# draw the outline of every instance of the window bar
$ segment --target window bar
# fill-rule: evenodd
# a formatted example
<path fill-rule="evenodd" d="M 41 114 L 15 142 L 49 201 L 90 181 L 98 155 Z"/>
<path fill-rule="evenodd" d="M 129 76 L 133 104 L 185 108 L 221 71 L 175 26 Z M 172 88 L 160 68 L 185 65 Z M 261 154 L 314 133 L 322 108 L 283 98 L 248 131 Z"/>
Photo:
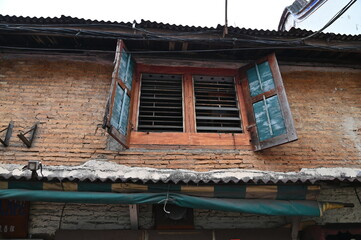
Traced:
<path fill-rule="evenodd" d="M 121 126 L 121 121 L 124 113 L 125 101 L 127 93 L 127 89 L 125 89 L 123 97 L 123 99 L 121 111 L 118 124 L 119 130 Z"/>
<path fill-rule="evenodd" d="M 266 112 L 268 124 L 271 136 L 272 134 L 273 136 L 273 132 L 272 128 L 269 114 L 267 105 L 265 96 L 263 94 L 263 100 Z"/>
<path fill-rule="evenodd" d="M 258 79 L 260 86 L 260 87 L 263 92 L 263 87 L 260 75 L 259 71 L 258 66 L 259 65 L 255 64 L 256 74 L 257 72 Z"/>
<path fill-rule="evenodd" d="M 128 78 L 127 80 L 128 76 L 128 72 L 130 64 L 131 54 L 130 53 L 128 54 L 127 65 L 125 75 L 124 83 L 128 81 Z"/>

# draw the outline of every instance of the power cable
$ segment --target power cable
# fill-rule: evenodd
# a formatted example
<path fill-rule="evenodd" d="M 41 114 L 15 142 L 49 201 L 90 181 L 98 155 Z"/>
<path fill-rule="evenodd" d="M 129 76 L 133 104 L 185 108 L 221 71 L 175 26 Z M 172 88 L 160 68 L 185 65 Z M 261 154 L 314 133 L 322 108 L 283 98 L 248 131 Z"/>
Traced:
<path fill-rule="evenodd" d="M 61 213 L 59 221 L 58 228 L 60 230 L 62 226 L 63 217 L 65 208 L 67 204 L 68 203 L 64 202 Z M 62 181 L 60 179 L 61 188 L 62 186 L 62 191 L 65 191 L 64 186 Z"/>
<path fill-rule="evenodd" d="M 187 50 L 175 50 L 153 51 L 128 51 L 129 53 L 136 54 L 150 54 L 154 53 L 158 54 L 163 53 L 199 53 L 218 52 L 241 51 L 255 50 L 280 49 L 301 49 L 299 48 L 306 49 L 316 49 L 339 50 L 361 50 L 361 46 L 357 48 L 333 47 L 318 46 L 308 45 L 304 45 L 302 46 L 275 46 L 257 47 L 233 48 L 211 49 Z M 51 48 L 38 48 L 24 47 L 20 47 L 0 46 L 0 49 L 19 50 L 31 50 L 40 51 L 75 52 L 87 52 L 92 53 L 90 52 L 99 53 L 114 53 L 114 50 L 103 50 L 81 49 L 73 49 Z"/>
<path fill-rule="evenodd" d="M 257 37 L 253 39 L 245 38 L 224 38 L 226 39 L 218 38 L 214 39 L 204 38 L 174 38 L 162 36 L 158 36 L 154 37 L 148 35 L 144 36 L 125 33 L 118 33 L 99 31 L 93 31 L 76 29 L 44 28 L 38 28 L 18 27 L 12 28 L 8 26 L 4 26 L 0 24 L 0 30 L 19 31 L 39 32 L 43 33 L 59 35 L 63 36 L 95 38 L 114 39 L 118 39 L 120 38 L 125 40 L 140 41 L 145 41 L 143 40 L 152 41 L 166 40 L 169 41 L 180 41 L 197 42 L 201 44 L 216 43 L 227 43 L 233 45 L 239 43 L 253 43 L 273 45 L 292 45 L 296 44 L 301 45 L 301 42 L 295 41 L 275 39 L 263 39 Z"/>
<path fill-rule="evenodd" d="M 338 12 L 319 30 L 308 36 L 302 38 L 299 40 L 305 40 L 310 38 L 320 33 L 327 28 L 332 24 L 348 10 L 357 0 L 351 0 Z"/>
<path fill-rule="evenodd" d="M 277 45 L 271 47 L 267 46 L 263 47 L 237 48 L 208 49 L 173 51 L 168 50 L 164 51 L 129 51 L 132 53 L 189 53 L 216 52 L 237 51 L 268 49 L 281 49 L 304 48 L 315 48 L 331 50 L 361 50 L 361 46 L 349 47 L 326 46 L 322 46 L 311 44 L 305 44 L 303 41 L 312 37 L 320 33 L 332 24 L 354 4 L 358 0 L 351 0 L 334 16 L 330 20 L 326 25 L 316 32 L 303 38 L 283 40 L 257 37 L 240 34 L 247 38 L 221 38 L 216 39 L 202 38 L 180 38 L 175 36 L 193 35 L 194 34 L 199 35 L 213 33 L 221 33 L 221 30 L 213 30 L 193 32 L 171 33 L 156 33 L 144 29 L 138 28 L 134 25 L 130 26 L 123 24 L 119 25 L 107 24 L 88 24 L 92 26 L 110 26 L 108 25 L 124 28 L 133 29 L 144 33 L 143 35 L 139 35 L 123 33 L 117 33 L 106 31 L 99 31 L 80 29 L 58 28 L 44 28 L 43 25 L 32 25 L 32 27 L 17 24 L 13 24 L 10 26 L 7 24 L 0 24 L 0 30 L 15 31 L 21 31 L 38 32 L 50 34 L 60 34 L 64 36 L 98 38 L 131 40 L 134 41 L 140 40 L 157 41 L 161 40 L 174 41 L 194 41 L 202 44 L 215 43 L 230 43 L 232 44 L 245 42 L 272 45 Z M 0 46 L 0 48 L 7 49 L 37 50 L 52 51 L 59 51 L 104 52 L 114 52 L 112 51 L 100 50 L 70 49 L 24 48 L 16 47 Z M 65 26 L 85 26 L 80 24 L 71 24 Z M 64 26 L 60 24 L 51 26 Z"/>
<path fill-rule="evenodd" d="M 277 44 L 281 43 L 288 44 L 297 42 L 302 43 L 302 41 L 310 38 L 320 33 L 332 24 L 350 8 L 357 0 L 351 0 L 334 16 L 319 30 L 305 37 L 293 39 L 283 40 L 275 38 L 268 38 L 253 36 L 242 34 L 236 34 L 246 37 L 245 39 L 235 38 L 221 38 L 222 30 L 214 29 L 203 31 L 196 31 L 176 33 L 163 33 L 153 32 L 137 27 L 135 23 L 132 27 L 126 24 L 89 24 L 85 25 L 79 24 L 55 24 L 50 26 L 53 26 L 44 28 L 45 25 L 37 24 L 30 27 L 23 24 L 0 24 L 0 29 L 3 30 L 13 31 L 26 30 L 24 31 L 58 34 L 62 34 L 66 36 L 79 37 L 99 37 L 113 39 L 122 38 L 126 38 L 129 40 L 157 40 L 180 41 L 205 41 L 240 42 L 244 41 L 258 43 Z M 77 27 L 100 26 L 132 29 L 144 33 L 141 35 L 122 33 L 117 33 L 106 31 L 99 31 L 80 29 L 58 28 L 62 26 L 71 27 Z M 211 34 L 220 34 L 219 39 L 208 39 L 180 38 L 177 36 Z"/>
<path fill-rule="evenodd" d="M 354 187 L 354 191 L 357 198 L 361 206 L 361 202 L 360 197 L 357 191 L 356 187 Z"/>
<path fill-rule="evenodd" d="M 19 30 L 38 31 L 46 33 L 67 33 L 72 36 L 75 34 L 75 36 L 99 37 L 122 38 L 127 37 L 133 39 L 145 39 L 150 40 L 149 38 L 166 40 L 171 41 L 187 41 L 196 40 L 201 41 L 205 40 L 209 41 L 213 41 L 216 39 L 199 39 L 179 38 L 176 36 L 193 35 L 199 35 L 213 33 L 220 33 L 220 30 L 213 30 L 192 32 L 172 33 L 164 34 L 166 33 L 157 33 L 146 30 L 141 28 L 137 28 L 135 24 L 132 27 L 127 25 L 123 24 L 116 26 L 119 27 L 131 29 L 142 32 L 146 35 L 124 34 L 123 32 L 122 34 L 106 31 L 94 31 L 78 29 L 58 28 L 44 28 L 43 25 L 32 25 L 32 27 L 28 27 L 23 25 L 14 24 L 10 26 L 6 24 L 0 24 L 0 29 L 7 30 Z M 284 43 L 291 43 L 300 42 L 310 38 L 320 33 L 332 24 L 350 8 L 357 0 L 351 0 L 334 16 L 319 30 L 305 37 L 296 39 L 286 40 L 281 41 Z M 247 39 L 231 38 L 221 38 L 216 40 L 223 41 L 249 41 L 261 43 L 279 43 L 282 42 L 278 39 L 272 39 L 260 38 L 252 36 L 253 40 L 249 39 L 249 35 Z M 91 24 L 91 26 L 104 26 L 104 24 Z M 77 24 L 72 24 L 69 26 L 81 26 L 83 25 Z M 110 25 L 105 24 L 106 27 Z M 61 25 L 54 25 L 57 26 L 63 26 Z M 112 25 L 113 27 L 117 25 Z"/>

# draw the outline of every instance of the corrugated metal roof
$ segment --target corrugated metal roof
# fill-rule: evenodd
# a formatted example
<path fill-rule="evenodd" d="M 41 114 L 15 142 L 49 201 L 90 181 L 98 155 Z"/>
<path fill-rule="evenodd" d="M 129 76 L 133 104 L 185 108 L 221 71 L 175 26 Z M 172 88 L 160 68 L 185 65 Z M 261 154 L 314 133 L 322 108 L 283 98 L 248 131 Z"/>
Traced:
<path fill-rule="evenodd" d="M 49 17 L 45 18 L 16 16 L 0 15 L 0 24 L 30 24 L 34 25 L 38 24 L 45 25 L 81 25 L 89 27 L 99 26 L 120 27 L 132 28 L 133 24 L 134 23 L 128 22 L 102 21 L 71 17 L 67 16 L 55 17 L 51 18 Z M 233 27 L 228 27 L 229 36 L 236 35 L 264 37 L 303 38 L 315 32 L 299 29 L 292 29 L 288 31 L 262 30 Z M 195 26 L 179 25 L 142 20 L 141 22 L 136 24 L 136 28 L 166 30 L 180 32 L 218 31 L 223 33 L 223 26 L 219 25 L 214 28 Z M 315 39 L 340 40 L 345 41 L 356 41 L 361 40 L 361 35 L 347 35 L 328 33 L 321 33 L 311 38 Z"/>
<path fill-rule="evenodd" d="M 86 19 L 82 18 L 76 18 L 62 15 L 61 17 L 45 17 L 47 18 L 42 17 L 14 16 L 4 15 L 0 15 L 0 23 L 22 24 L 47 24 L 52 25 L 57 24 L 55 25 L 62 24 L 112 24 L 132 26 L 132 23 L 128 22 L 127 23 L 121 22 L 103 21 Z"/>
<path fill-rule="evenodd" d="M 228 169 L 205 172 L 199 172 L 179 169 L 161 169 L 123 166 L 113 162 L 98 160 L 92 160 L 78 166 L 43 166 L 42 177 L 38 169 L 38 180 L 47 181 L 58 181 L 113 182 L 131 182 L 154 183 L 171 183 L 200 184 L 204 183 L 213 184 L 221 183 L 256 184 L 275 184 L 298 183 L 306 183 L 311 184 L 330 181 L 335 182 L 355 182 L 359 183 L 361 180 L 361 169 L 345 168 L 327 168 L 303 169 L 299 172 L 280 172 L 234 169 Z M 31 180 L 31 171 L 22 169 L 24 166 L 16 164 L 2 164 L 0 167 L 0 179 L 11 180 Z"/>

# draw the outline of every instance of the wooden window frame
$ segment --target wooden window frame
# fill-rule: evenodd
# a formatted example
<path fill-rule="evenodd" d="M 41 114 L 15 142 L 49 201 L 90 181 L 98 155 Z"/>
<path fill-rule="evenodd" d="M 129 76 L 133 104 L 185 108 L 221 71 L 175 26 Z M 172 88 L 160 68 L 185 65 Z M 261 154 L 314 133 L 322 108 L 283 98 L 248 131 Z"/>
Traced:
<path fill-rule="evenodd" d="M 251 149 L 258 151 L 297 140 L 297 136 L 281 75 L 275 55 L 271 54 L 239 69 L 196 67 L 164 66 L 136 63 L 127 50 L 123 41 L 118 40 L 115 58 L 115 66 L 112 77 L 111 91 L 107 103 L 103 125 L 111 136 L 126 148 L 162 148 L 169 149 L 170 145 L 173 149 L 180 148 L 240 149 Z M 168 74 L 182 75 L 183 115 L 184 132 L 137 132 L 140 99 L 141 73 Z M 243 133 L 198 133 L 196 129 L 196 121 L 194 79 L 195 75 L 222 77 L 230 77 L 234 79 L 236 94 Z M 130 100 L 129 104 L 119 107 L 121 102 L 115 101 L 118 86 L 123 90 Z M 262 79 L 273 80 L 272 89 L 263 91 L 261 83 Z M 269 70 L 261 74 L 266 74 L 261 77 L 256 64 L 260 64 L 266 61 Z M 113 110 L 116 114 L 120 113 L 119 118 L 125 121 L 117 124 L 112 123 Z M 260 93 L 254 85 L 255 78 L 261 87 Z M 247 71 L 254 68 L 257 74 L 255 75 Z M 124 79 L 124 74 L 120 75 L 125 68 L 125 76 L 131 76 Z M 128 56 L 126 63 L 122 55 Z M 119 127 L 126 127 L 122 132 Z M 258 94 L 251 97 L 253 92 Z M 121 118 L 124 110 L 125 117 Z M 131 72 L 127 72 L 131 65 Z M 273 114 L 269 114 L 270 107 Z M 269 73 L 273 75 L 269 79 Z M 272 131 L 278 131 L 274 135 Z M 132 84 L 128 84 L 130 79 Z M 258 104 L 263 101 L 263 105 Z M 248 80 L 249 76 L 252 83 Z"/>
<path fill-rule="evenodd" d="M 275 54 L 273 53 L 241 68 L 240 71 L 240 77 L 242 85 L 244 100 L 247 110 L 247 117 L 249 125 L 245 125 L 248 132 L 250 132 L 252 145 L 254 151 L 258 151 L 294 141 L 298 139 L 296 132 L 292 115 L 288 101 L 281 74 L 277 60 Z M 285 126 L 286 132 L 283 134 L 260 141 L 257 129 L 257 125 L 253 108 L 253 104 L 259 101 L 262 101 L 262 97 L 267 98 L 271 97 L 277 95 L 279 103 Z M 275 86 L 275 88 L 252 97 L 250 93 L 250 89 L 248 79 L 246 72 L 256 64 L 262 63 L 268 61 L 270 68 Z"/>
<path fill-rule="evenodd" d="M 122 133 L 119 128 L 121 126 L 119 123 L 116 127 L 112 123 L 113 109 L 115 104 L 115 100 L 118 86 L 124 91 L 124 96 L 128 96 L 130 100 L 129 107 L 132 103 L 132 90 L 131 88 L 133 84 L 127 84 L 129 80 L 133 81 L 134 77 L 134 69 L 131 70 L 132 77 L 128 79 L 122 79 L 120 75 L 121 71 L 123 71 L 121 61 L 124 53 L 128 55 L 128 60 L 125 67 L 127 68 L 126 71 L 128 71 L 129 64 L 131 60 L 135 64 L 134 60 L 127 50 L 126 46 L 122 40 L 118 40 L 117 45 L 114 62 L 114 69 L 112 75 L 112 80 L 109 97 L 108 97 L 106 109 L 105 114 L 103 121 L 103 128 L 107 129 L 107 132 L 117 141 L 126 148 L 129 148 L 129 144 L 131 129 L 129 118 L 130 113 L 129 110 L 133 110 L 130 106 L 128 109 L 124 110 L 125 105 L 123 105 L 120 110 L 120 115 L 124 111 L 128 112 L 126 116 L 127 120 L 125 125 L 121 125 L 126 127 L 126 131 Z"/>
<path fill-rule="evenodd" d="M 129 140 L 130 146 L 132 148 L 152 146 L 152 148 L 157 147 L 161 147 L 177 146 L 180 148 L 197 148 L 202 147 L 232 149 L 251 149 L 250 136 L 245 126 L 248 126 L 247 112 L 242 89 L 240 82 L 240 78 L 239 69 L 210 68 L 188 67 L 177 67 L 150 65 L 138 63 L 136 66 L 135 75 L 133 82 L 130 117 L 130 124 L 132 128 L 131 136 Z M 184 132 L 137 132 L 140 99 L 141 73 L 168 74 L 178 74 L 183 76 L 183 106 Z M 196 133 L 196 126 L 195 102 L 194 92 L 193 75 L 223 76 L 234 77 L 239 109 L 242 123 L 243 133 Z"/>

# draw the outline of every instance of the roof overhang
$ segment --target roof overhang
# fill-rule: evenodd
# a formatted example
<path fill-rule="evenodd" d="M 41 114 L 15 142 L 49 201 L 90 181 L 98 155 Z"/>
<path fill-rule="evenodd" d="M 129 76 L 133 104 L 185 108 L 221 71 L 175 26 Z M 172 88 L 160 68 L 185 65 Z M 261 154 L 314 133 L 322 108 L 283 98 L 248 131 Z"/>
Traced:
<path fill-rule="evenodd" d="M 179 169 L 160 169 L 140 167 L 131 167 L 104 160 L 91 160 L 79 166 L 43 166 L 42 175 L 38 172 L 37 181 L 51 181 L 62 182 L 66 181 L 75 182 L 118 182 L 141 183 L 171 183 L 176 184 L 180 183 L 191 184 L 215 184 L 219 183 L 230 184 L 240 183 L 245 184 L 316 184 L 322 182 L 336 182 L 357 183 L 361 183 L 361 169 L 353 168 L 324 168 L 302 169 L 298 172 L 282 172 L 236 169 L 230 169 L 216 170 L 205 172 L 201 172 Z M 31 180 L 31 170 L 23 170 L 24 166 L 16 164 L 2 164 L 0 167 L 0 178 L 4 180 Z"/>
<path fill-rule="evenodd" d="M 125 41 L 129 51 L 136 57 L 146 57 L 208 60 L 251 61 L 275 52 L 279 61 L 333 63 L 338 64 L 361 65 L 361 36 L 330 34 L 319 34 L 306 40 L 302 40 L 314 32 L 296 29 L 287 32 L 263 30 L 254 30 L 241 28 L 229 27 L 227 36 L 223 37 L 223 25 L 215 28 L 208 28 L 172 25 L 146 21 L 138 23 L 123 23 L 94 21 L 67 17 L 55 18 L 31 18 L 0 16 L 0 52 L 21 52 L 63 54 L 81 54 L 85 55 L 94 54 L 103 54 L 114 55 L 116 40 L 121 38 Z"/>

